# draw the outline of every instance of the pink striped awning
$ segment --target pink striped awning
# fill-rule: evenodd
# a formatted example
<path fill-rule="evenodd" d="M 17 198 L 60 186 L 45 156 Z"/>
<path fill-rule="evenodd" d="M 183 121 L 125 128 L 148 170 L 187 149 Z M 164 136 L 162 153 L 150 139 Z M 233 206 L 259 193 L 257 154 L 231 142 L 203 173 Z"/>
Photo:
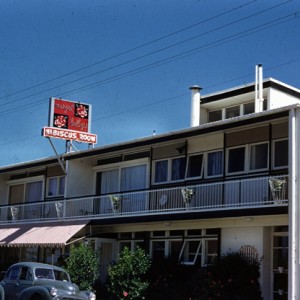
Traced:
<path fill-rule="evenodd" d="M 31 247 L 35 246 L 48 247 L 61 247 L 67 244 L 70 239 L 75 235 L 82 229 L 84 228 L 88 221 L 81 222 L 77 221 L 71 222 L 67 221 L 63 222 L 62 221 L 58 222 L 53 222 L 38 224 L 20 224 L 0 225 L 0 246 L 4 246 L 8 247 L 12 246 L 19 247 Z M 84 233 L 82 233 L 80 237 L 84 237 Z"/>

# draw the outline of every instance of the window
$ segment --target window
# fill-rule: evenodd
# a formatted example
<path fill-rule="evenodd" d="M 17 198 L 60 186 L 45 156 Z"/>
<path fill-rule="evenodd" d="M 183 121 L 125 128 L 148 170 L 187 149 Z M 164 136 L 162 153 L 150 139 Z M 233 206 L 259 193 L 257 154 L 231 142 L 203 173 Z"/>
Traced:
<path fill-rule="evenodd" d="M 228 166 L 227 171 L 228 169 L 228 173 L 236 173 L 245 171 L 245 155 L 246 147 L 239 147 L 237 148 L 232 148 L 228 150 Z"/>
<path fill-rule="evenodd" d="M 255 103 L 253 102 L 249 103 L 244 104 L 244 115 L 250 114 L 255 112 Z"/>
<path fill-rule="evenodd" d="M 254 171 L 265 170 L 268 168 L 269 146 L 267 142 L 263 143 L 240 146 L 240 147 L 229 148 L 227 152 L 227 173 L 239 173 L 248 171 L 249 172 Z"/>
<path fill-rule="evenodd" d="M 225 112 L 226 119 L 229 118 L 235 117 L 240 115 L 240 105 L 237 106 L 229 107 L 225 109 L 225 111 L 226 113 Z"/>
<path fill-rule="evenodd" d="M 212 265 L 215 261 L 217 257 L 218 251 L 218 241 L 215 239 L 211 239 L 213 240 L 206 240 L 206 260 L 205 264 L 208 265 Z"/>
<path fill-rule="evenodd" d="M 155 162 L 155 183 L 165 182 L 168 181 L 168 160 L 161 160 L 163 161 L 159 161 Z"/>
<path fill-rule="evenodd" d="M 222 175 L 223 171 L 223 151 L 213 151 L 215 152 L 211 152 L 207 153 L 207 177 L 211 177 L 218 176 Z"/>
<path fill-rule="evenodd" d="M 185 240 L 184 244 L 182 247 L 179 258 L 179 261 L 185 264 L 191 264 L 193 265 L 197 263 L 197 264 L 201 264 L 201 250 L 202 240 Z"/>
<path fill-rule="evenodd" d="M 43 199 L 43 180 L 35 180 L 37 181 L 22 182 L 14 184 L 9 185 L 9 203 L 11 204 L 24 203 L 29 203 L 33 202 L 42 201 Z"/>
<path fill-rule="evenodd" d="M 213 122 L 222 120 L 222 110 L 215 110 L 217 111 L 213 111 L 209 112 L 209 118 L 208 116 L 209 122 Z"/>
<path fill-rule="evenodd" d="M 100 187 L 100 193 L 103 194 L 131 191 L 134 190 L 138 190 L 146 188 L 146 176 L 147 164 L 143 164 L 139 165 L 119 167 L 114 169 L 100 172 L 98 177 L 98 181 L 97 183 Z"/>
<path fill-rule="evenodd" d="M 193 155 L 188 157 L 187 171 L 186 176 L 188 178 L 198 177 L 202 177 L 203 161 L 203 154 L 198 154 L 200 155 Z"/>
<path fill-rule="evenodd" d="M 161 260 L 165 258 L 165 241 L 153 241 L 152 244 L 152 257 L 154 261 Z"/>
<path fill-rule="evenodd" d="M 174 181 L 183 180 L 185 177 L 186 163 L 186 158 L 184 157 L 177 157 L 175 158 L 156 161 L 154 163 L 154 183 L 161 183 L 170 181 Z"/>
<path fill-rule="evenodd" d="M 183 264 L 195 265 L 196 264 L 200 266 L 211 264 L 217 256 L 219 244 L 218 239 L 218 230 L 214 230 L 211 232 L 205 229 L 197 229 L 195 230 L 182 230 L 166 231 L 158 236 L 156 236 L 153 231 L 150 236 L 151 242 L 151 255 L 153 260 L 157 260 L 166 257 L 172 258 L 172 260 L 181 262 Z"/>
<path fill-rule="evenodd" d="M 256 170 L 267 169 L 268 165 L 268 143 L 261 143 L 263 144 L 258 144 L 250 145 L 250 170 Z"/>
<path fill-rule="evenodd" d="M 51 197 L 52 196 L 62 196 L 64 195 L 65 183 L 65 176 L 58 176 L 56 177 L 52 177 L 48 178 L 47 192 L 47 196 Z"/>
<path fill-rule="evenodd" d="M 284 168 L 288 166 L 288 141 L 289 140 L 286 139 L 282 140 L 274 141 L 273 146 L 273 154 L 274 152 L 273 159 L 273 167 L 276 168 Z"/>
<path fill-rule="evenodd" d="M 171 168 L 171 181 L 180 180 L 184 179 L 185 173 L 186 164 L 186 160 L 185 157 L 179 157 L 181 158 L 176 158 L 171 160 L 172 163 Z"/>
<path fill-rule="evenodd" d="M 9 271 L 5 274 L 5 279 L 14 280 L 15 280 L 19 279 L 20 271 L 21 266 L 12 266 Z"/>

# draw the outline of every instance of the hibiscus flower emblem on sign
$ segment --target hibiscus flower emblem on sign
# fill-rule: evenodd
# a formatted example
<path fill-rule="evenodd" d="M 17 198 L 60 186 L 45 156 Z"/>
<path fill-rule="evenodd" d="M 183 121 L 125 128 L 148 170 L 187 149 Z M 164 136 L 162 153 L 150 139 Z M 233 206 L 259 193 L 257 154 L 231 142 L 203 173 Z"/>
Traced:
<path fill-rule="evenodd" d="M 78 116 L 82 118 L 87 118 L 88 116 L 88 107 L 86 105 L 80 104 L 75 104 L 76 110 L 76 116 Z"/>
<path fill-rule="evenodd" d="M 68 117 L 66 116 L 60 115 L 56 115 L 54 118 L 54 123 L 55 127 L 64 128 L 66 128 L 67 122 Z"/>

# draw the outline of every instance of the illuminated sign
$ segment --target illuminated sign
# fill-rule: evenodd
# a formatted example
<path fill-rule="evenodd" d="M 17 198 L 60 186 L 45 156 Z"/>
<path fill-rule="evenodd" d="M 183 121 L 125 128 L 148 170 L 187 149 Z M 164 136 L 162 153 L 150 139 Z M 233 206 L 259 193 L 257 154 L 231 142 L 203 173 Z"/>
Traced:
<path fill-rule="evenodd" d="M 72 102 L 72 101 L 55 98 L 51 98 L 50 103 L 50 110 L 49 127 L 55 127 L 65 129 L 73 130 L 83 132 L 90 132 L 91 116 L 91 105 L 78 102 Z"/>
<path fill-rule="evenodd" d="M 97 135 L 93 134 L 75 131 L 51 127 L 45 127 L 44 126 L 42 135 L 46 137 L 57 138 L 59 138 L 69 140 L 73 140 L 81 142 L 89 143 L 93 144 L 97 143 Z"/>
<path fill-rule="evenodd" d="M 48 127 L 44 127 L 43 130 L 42 135 L 46 137 L 50 137 L 89 143 L 97 143 L 97 136 L 90 133 L 91 124 L 91 120 L 92 106 L 84 103 L 71 101 L 63 99 L 57 98 L 50 98 L 49 122 Z"/>

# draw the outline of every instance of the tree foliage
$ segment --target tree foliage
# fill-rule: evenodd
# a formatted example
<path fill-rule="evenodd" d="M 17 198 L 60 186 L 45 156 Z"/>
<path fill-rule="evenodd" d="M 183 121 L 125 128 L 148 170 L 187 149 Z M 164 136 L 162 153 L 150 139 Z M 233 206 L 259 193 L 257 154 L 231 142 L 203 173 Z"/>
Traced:
<path fill-rule="evenodd" d="M 126 299 L 130 300 L 137 299 L 142 299 L 142 297 L 149 285 L 148 281 L 145 279 L 145 275 L 150 267 L 151 263 L 150 259 L 143 249 L 139 247 L 134 251 L 130 251 L 128 247 L 125 247 L 119 255 L 118 260 L 116 264 L 109 267 L 108 271 L 109 277 L 109 288 L 111 293 L 118 299 Z"/>
<path fill-rule="evenodd" d="M 82 243 L 80 245 L 72 249 L 70 256 L 66 259 L 66 268 L 69 273 L 71 278 L 74 283 L 78 285 L 81 290 L 92 290 L 93 285 L 95 281 L 99 275 L 99 259 L 100 255 L 99 251 L 95 251 L 91 245 Z"/>

